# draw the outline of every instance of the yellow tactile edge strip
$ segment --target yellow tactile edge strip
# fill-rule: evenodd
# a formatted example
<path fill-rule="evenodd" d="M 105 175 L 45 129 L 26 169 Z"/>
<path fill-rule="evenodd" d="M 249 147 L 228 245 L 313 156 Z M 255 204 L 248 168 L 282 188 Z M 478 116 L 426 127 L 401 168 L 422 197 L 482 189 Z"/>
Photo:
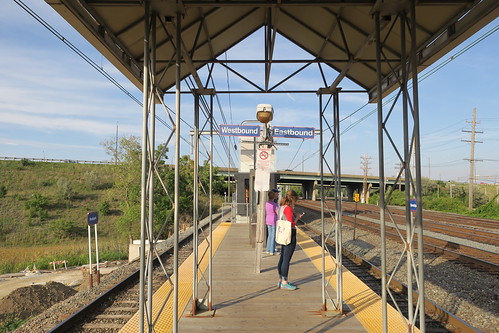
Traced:
<path fill-rule="evenodd" d="M 368 332 L 378 333 L 382 331 L 382 299 L 347 269 L 343 266 L 343 297 L 344 301 L 351 309 L 355 316 Z M 297 229 L 297 242 L 319 271 L 322 271 L 322 248 L 319 246 L 301 230 Z M 387 316 L 388 332 L 408 332 L 408 320 L 402 316 L 397 310 L 390 305 L 387 305 Z M 336 259 L 326 254 L 325 263 L 326 278 L 330 275 L 336 265 Z M 331 279 L 332 286 L 336 289 L 336 278 L 334 275 Z M 419 332 L 418 328 L 414 327 L 413 332 Z"/>
<path fill-rule="evenodd" d="M 191 254 L 183 263 L 179 268 L 178 295 L 178 307 L 179 311 L 178 316 L 180 318 L 185 307 L 192 298 L 192 284 L 193 274 L 192 270 L 193 264 L 193 255 Z M 156 332 L 171 332 L 173 325 L 172 317 L 173 305 L 173 293 L 167 301 L 156 322 L 154 328 Z M 173 292 L 171 283 L 167 281 L 153 294 L 153 319 L 157 317 L 158 313 L 169 293 Z M 213 256 L 231 225 L 230 223 L 221 223 L 213 232 L 212 238 L 213 246 Z M 119 333 L 134 333 L 138 332 L 139 313 L 137 312 L 122 328 Z M 208 256 L 204 256 L 202 260 L 199 264 L 199 271 L 204 272 L 209 264 Z M 204 253 L 208 247 L 208 243 L 204 241 L 198 246 L 198 253 Z M 170 278 L 173 280 L 173 276 Z"/>

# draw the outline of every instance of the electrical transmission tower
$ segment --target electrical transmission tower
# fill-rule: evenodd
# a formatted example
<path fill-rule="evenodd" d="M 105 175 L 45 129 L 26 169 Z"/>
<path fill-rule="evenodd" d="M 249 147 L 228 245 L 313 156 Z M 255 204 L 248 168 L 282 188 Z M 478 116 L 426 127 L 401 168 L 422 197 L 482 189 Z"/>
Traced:
<path fill-rule="evenodd" d="M 470 164 L 469 183 L 469 210 L 473 209 L 473 198 L 474 200 L 473 188 L 475 175 L 474 166 L 474 161 L 482 161 L 474 159 L 474 151 L 475 143 L 482 143 L 482 141 L 475 141 L 475 134 L 480 133 L 484 133 L 480 131 L 476 131 L 476 124 L 480 124 L 476 120 L 476 108 L 473 109 L 473 117 L 472 122 L 466 121 L 471 124 L 471 130 L 462 130 L 462 132 L 466 132 L 471 133 L 471 140 L 460 140 L 466 142 L 470 142 L 471 144 L 470 158 L 464 160 L 469 160 Z"/>
<path fill-rule="evenodd" d="M 370 168 L 369 166 L 371 162 L 370 163 L 371 157 L 367 154 L 363 155 L 365 156 L 361 156 L 362 161 L 361 162 L 361 168 L 363 171 L 363 185 L 361 201 L 363 203 L 367 203 L 368 199 L 368 188 L 367 179 L 368 171 Z"/>

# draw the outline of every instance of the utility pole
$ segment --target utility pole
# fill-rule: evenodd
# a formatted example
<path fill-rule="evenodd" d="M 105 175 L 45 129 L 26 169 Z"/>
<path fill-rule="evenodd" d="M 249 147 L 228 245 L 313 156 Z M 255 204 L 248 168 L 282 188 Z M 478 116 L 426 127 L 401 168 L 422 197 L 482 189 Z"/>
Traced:
<path fill-rule="evenodd" d="M 396 173 L 395 176 L 397 176 L 400 171 L 403 167 L 403 164 L 401 163 L 396 163 L 395 166 Z M 405 177 L 405 169 L 403 169 L 401 175 L 401 177 Z M 401 191 L 402 181 L 399 181 L 399 191 Z"/>
<path fill-rule="evenodd" d="M 119 164 L 118 163 L 118 128 L 119 122 L 117 122 L 116 129 L 115 146 L 115 165 Z"/>
<path fill-rule="evenodd" d="M 371 156 L 370 158 L 368 154 L 363 155 L 365 156 L 361 156 L 362 161 L 361 162 L 362 167 L 361 168 L 363 171 L 363 185 L 361 201 L 363 203 L 367 203 L 367 196 L 368 188 L 367 179 L 368 171 L 370 168 L 369 166 L 371 162 L 370 163 Z"/>
<path fill-rule="evenodd" d="M 431 168 L 430 161 L 430 157 L 428 157 L 428 179 L 431 180 Z"/>
<path fill-rule="evenodd" d="M 462 132 L 466 132 L 471 133 L 471 140 L 460 140 L 464 142 L 471 142 L 470 158 L 469 160 L 470 164 L 469 183 L 469 203 L 468 207 L 470 210 L 473 209 L 473 201 L 474 197 L 473 192 L 474 178 L 474 162 L 480 160 L 475 160 L 474 155 L 474 149 L 475 143 L 483 143 L 480 141 L 475 141 L 475 133 L 484 133 L 480 131 L 476 131 L 476 124 L 479 124 L 479 122 L 476 122 L 476 108 L 473 109 L 473 118 L 471 122 L 466 121 L 471 124 L 471 131 L 467 130 L 462 130 Z M 467 160 L 469 159 L 464 159 Z"/>

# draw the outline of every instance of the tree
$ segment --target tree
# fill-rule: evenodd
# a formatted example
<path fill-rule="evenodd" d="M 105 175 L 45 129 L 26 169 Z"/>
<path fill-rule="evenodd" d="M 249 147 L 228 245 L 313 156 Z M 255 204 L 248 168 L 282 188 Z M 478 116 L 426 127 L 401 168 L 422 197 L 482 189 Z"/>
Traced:
<path fill-rule="evenodd" d="M 130 237 L 137 236 L 135 230 L 132 226 L 134 222 L 138 227 L 140 224 L 140 197 L 141 175 L 141 146 L 138 137 L 134 136 L 128 137 L 121 137 L 118 144 L 118 150 L 116 153 L 116 141 L 109 140 L 102 143 L 108 155 L 117 157 L 118 163 L 115 167 L 115 173 L 116 177 L 115 184 L 113 188 L 120 202 L 120 206 L 124 215 L 117 220 L 117 226 L 119 231 L 126 234 Z"/>
<path fill-rule="evenodd" d="M 227 193 L 227 186 L 225 180 L 223 176 L 217 175 L 218 171 L 218 167 L 213 167 L 212 185 L 212 189 L 214 194 L 222 195 L 222 197 L 226 191 Z M 210 167 L 209 162 L 207 159 L 200 168 L 199 171 L 199 176 L 201 183 L 208 192 L 209 186 Z M 231 188 L 231 192 L 233 192 L 232 190 Z"/>
<path fill-rule="evenodd" d="M 142 164 L 142 150 L 138 137 L 131 136 L 121 138 L 116 150 L 116 141 L 110 140 L 103 143 L 108 155 L 117 156 L 119 163 L 115 166 L 117 179 L 114 188 L 118 192 L 117 196 L 121 197 L 123 214 L 118 220 L 117 229 L 131 237 L 137 237 L 140 233 L 140 211 Z M 154 226 L 156 233 L 166 222 L 168 226 L 165 230 L 166 234 L 173 223 L 172 205 L 175 191 L 175 166 L 166 164 L 168 148 L 160 144 L 154 152 L 155 163 L 157 174 L 161 181 L 155 178 L 154 185 Z M 182 220 L 192 220 L 194 161 L 186 154 L 179 159 L 179 170 L 180 176 L 178 188 L 180 194 L 178 205 Z M 200 184 L 207 192 L 209 187 L 209 162 L 205 161 L 199 169 Z M 214 193 L 224 194 L 225 190 L 224 178 L 215 175 L 212 180 Z"/>

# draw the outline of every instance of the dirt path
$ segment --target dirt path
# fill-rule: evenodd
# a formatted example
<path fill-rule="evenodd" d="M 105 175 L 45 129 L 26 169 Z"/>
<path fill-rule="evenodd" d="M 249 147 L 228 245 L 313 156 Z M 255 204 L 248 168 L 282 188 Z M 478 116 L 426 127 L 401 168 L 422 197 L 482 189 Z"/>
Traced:
<path fill-rule="evenodd" d="M 79 268 L 68 268 L 67 270 L 63 269 L 55 271 L 42 271 L 39 273 L 15 273 L 0 275 L 0 299 L 6 296 L 18 288 L 38 284 L 45 284 L 51 281 L 58 282 L 76 289 L 84 283 L 88 283 L 87 281 L 83 281 L 83 275 L 82 270 Z M 114 266 L 110 267 L 101 267 L 101 275 L 106 275 L 119 266 Z"/>

